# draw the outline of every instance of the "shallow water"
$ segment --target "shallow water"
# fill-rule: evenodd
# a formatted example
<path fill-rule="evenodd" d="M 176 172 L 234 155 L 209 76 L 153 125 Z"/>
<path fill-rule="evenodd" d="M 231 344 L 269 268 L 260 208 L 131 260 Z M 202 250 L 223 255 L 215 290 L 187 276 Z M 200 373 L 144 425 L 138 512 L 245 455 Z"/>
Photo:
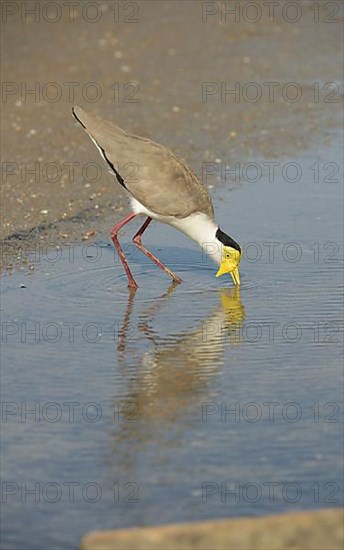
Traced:
<path fill-rule="evenodd" d="M 121 239 L 140 287 L 134 296 L 128 292 L 124 273 L 105 234 L 102 242 L 66 248 L 56 262 L 42 250 L 33 274 L 16 273 L 2 278 L 2 313 L 3 369 L 2 374 L 3 490 L 4 549 L 75 548 L 83 532 L 98 529 L 268 513 L 342 505 L 342 355 L 343 335 L 342 312 L 342 173 L 326 181 L 325 163 L 339 161 L 342 148 L 338 140 L 336 147 L 322 147 L 298 158 L 279 160 L 282 165 L 296 161 L 303 171 L 300 181 L 293 183 L 280 176 L 270 183 L 266 172 L 258 183 L 243 182 L 230 191 L 227 185 L 217 187 L 213 195 L 217 218 L 222 228 L 244 245 L 240 289 L 232 289 L 229 277 L 215 278 L 216 266 L 187 238 L 168 227 L 152 224 L 144 243 L 183 278 L 184 283 L 174 288 L 160 270 L 126 244 L 134 232 L 134 224 L 123 232 Z M 321 169 L 318 184 L 311 168 L 317 161 Z M 35 407 L 36 414 L 24 414 Z"/>

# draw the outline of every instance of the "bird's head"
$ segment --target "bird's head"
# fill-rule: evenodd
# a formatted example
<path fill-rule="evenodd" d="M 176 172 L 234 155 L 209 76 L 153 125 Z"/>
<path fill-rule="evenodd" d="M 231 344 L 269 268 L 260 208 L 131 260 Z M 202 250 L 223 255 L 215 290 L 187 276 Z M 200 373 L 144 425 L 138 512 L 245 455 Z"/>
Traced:
<path fill-rule="evenodd" d="M 240 245 L 227 235 L 218 228 L 216 234 L 216 238 L 221 242 L 222 246 L 222 254 L 220 266 L 216 276 L 217 277 L 229 272 L 231 276 L 235 285 L 240 285 L 240 279 L 238 267 L 241 259 L 242 253 Z"/>

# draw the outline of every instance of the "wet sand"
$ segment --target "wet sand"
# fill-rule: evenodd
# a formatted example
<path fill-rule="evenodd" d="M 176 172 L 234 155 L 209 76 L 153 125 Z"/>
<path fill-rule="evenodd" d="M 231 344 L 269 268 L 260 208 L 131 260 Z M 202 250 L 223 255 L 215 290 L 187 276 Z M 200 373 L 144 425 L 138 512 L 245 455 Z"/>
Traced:
<path fill-rule="evenodd" d="M 262 3 L 261 12 L 244 12 L 244 1 L 235 17 L 221 14 L 220 3 L 209 3 L 206 14 L 202 1 L 151 1 L 138 1 L 129 8 L 125 2 L 98 2 L 98 8 L 81 9 L 81 4 L 72 11 L 61 3 L 61 13 L 42 7 L 31 16 L 24 10 L 30 3 L 10 2 L 16 14 L 4 13 L 2 27 L 2 79 L 5 84 L 2 102 L 2 241 L 5 266 L 22 263 L 23 251 L 40 243 L 60 246 L 109 232 L 112 223 L 126 207 L 126 199 L 99 156 L 96 149 L 71 116 L 71 107 L 75 103 L 114 121 L 131 132 L 146 136 L 169 146 L 188 161 L 201 178 L 203 163 L 218 159 L 232 166 L 257 159 L 274 159 L 295 153 L 319 141 L 329 145 L 330 137 L 324 129 L 341 126 L 341 89 L 325 87 L 327 82 L 339 83 L 341 75 L 341 12 L 332 17 L 320 8 L 319 23 L 314 22 L 316 15 L 310 8 L 312 2 L 302 2 L 301 16 L 296 23 L 293 9 L 286 11 L 286 3 L 280 1 L 272 17 Z M 339 22 L 323 22 L 326 17 Z M 236 94 L 225 94 L 231 88 Z"/>

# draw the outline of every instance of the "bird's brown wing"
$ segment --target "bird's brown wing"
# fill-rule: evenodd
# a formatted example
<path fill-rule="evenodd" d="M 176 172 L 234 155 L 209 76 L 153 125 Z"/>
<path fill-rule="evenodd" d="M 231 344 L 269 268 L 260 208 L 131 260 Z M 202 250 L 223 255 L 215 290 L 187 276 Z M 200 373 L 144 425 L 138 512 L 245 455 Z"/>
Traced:
<path fill-rule="evenodd" d="M 174 155 L 169 149 L 148 139 L 129 134 L 116 125 L 97 116 L 84 111 L 79 107 L 74 107 L 73 111 L 74 115 L 95 143 L 117 179 L 140 203 L 156 214 L 183 218 L 195 212 L 203 212 L 213 219 L 214 215 L 211 199 L 207 190 L 188 166 Z"/>

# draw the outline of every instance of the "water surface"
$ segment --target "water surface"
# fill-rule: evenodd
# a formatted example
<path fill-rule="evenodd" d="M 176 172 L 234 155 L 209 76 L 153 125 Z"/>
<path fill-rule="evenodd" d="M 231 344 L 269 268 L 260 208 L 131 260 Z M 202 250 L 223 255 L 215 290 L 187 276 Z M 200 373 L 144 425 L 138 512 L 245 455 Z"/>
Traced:
<path fill-rule="evenodd" d="M 213 195 L 219 225 L 245 246 L 241 268 L 242 288 L 232 290 L 230 277 L 215 278 L 216 266 L 191 241 L 171 228 L 155 224 L 146 233 L 145 244 L 182 277 L 184 284 L 173 288 L 164 273 L 128 245 L 136 225 L 128 226 L 121 238 L 140 287 L 134 296 L 128 292 L 124 273 L 106 234 L 94 247 L 87 244 L 64 250 L 58 262 L 47 261 L 43 253 L 33 273 L 20 272 L 2 278 L 3 364 L 2 379 L 3 483 L 3 493 L 4 549 L 75 548 L 82 534 L 88 530 L 248 515 L 253 516 L 292 510 L 342 505 L 342 390 L 342 173 L 325 182 L 324 164 L 340 161 L 340 144 L 334 148 L 321 147 L 296 159 L 280 159 L 279 163 L 297 162 L 302 168 L 302 178 L 294 183 L 277 176 L 271 183 L 266 172 L 256 184 L 243 181 L 233 189 L 219 185 Z M 318 183 L 311 168 L 318 161 L 321 173 Z M 35 407 L 36 414 L 24 414 Z"/>

